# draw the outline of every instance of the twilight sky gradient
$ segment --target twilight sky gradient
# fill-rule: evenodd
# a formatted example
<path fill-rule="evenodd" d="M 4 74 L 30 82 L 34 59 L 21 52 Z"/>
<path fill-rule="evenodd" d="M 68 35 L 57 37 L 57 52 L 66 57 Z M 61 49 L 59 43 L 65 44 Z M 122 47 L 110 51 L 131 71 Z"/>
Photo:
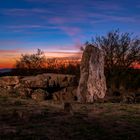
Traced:
<path fill-rule="evenodd" d="M 12 66 L 21 53 L 32 52 L 39 48 L 45 51 L 47 56 L 51 57 L 52 56 L 59 57 L 66 56 L 72 56 L 79 50 L 79 46 L 86 41 L 97 35 L 101 35 L 113 29 L 117 29 L 118 27 L 121 31 L 134 32 L 136 35 L 140 35 L 140 0 L 0 0 L 0 68 L 7 67 L 12 67 Z"/>

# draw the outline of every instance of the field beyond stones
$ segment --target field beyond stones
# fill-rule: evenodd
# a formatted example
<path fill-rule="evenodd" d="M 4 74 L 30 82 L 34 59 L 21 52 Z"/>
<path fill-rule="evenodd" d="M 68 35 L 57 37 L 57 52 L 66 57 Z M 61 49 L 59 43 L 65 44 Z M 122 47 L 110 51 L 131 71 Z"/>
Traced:
<path fill-rule="evenodd" d="M 69 113 L 65 112 L 63 108 L 63 104 L 54 103 L 47 101 L 40 102 L 36 102 L 30 99 L 25 99 L 15 98 L 4 96 L 0 96 L 0 140 L 12 140 L 10 139 L 17 140 L 23 139 L 30 140 L 89 140 L 104 140 L 108 139 L 113 140 L 140 140 L 140 104 L 134 104 L 106 103 L 84 104 L 72 103 L 73 113 Z"/>

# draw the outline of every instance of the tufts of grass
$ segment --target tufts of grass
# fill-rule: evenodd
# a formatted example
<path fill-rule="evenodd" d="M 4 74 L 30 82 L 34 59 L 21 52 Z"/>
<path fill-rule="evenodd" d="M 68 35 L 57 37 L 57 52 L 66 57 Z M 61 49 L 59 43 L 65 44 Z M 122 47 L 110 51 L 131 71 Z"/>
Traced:
<path fill-rule="evenodd" d="M 8 99 L 8 97 L 6 96 L 0 96 L 0 101 L 2 102 L 6 102 Z"/>
<path fill-rule="evenodd" d="M 22 104 L 23 103 L 19 100 L 16 100 L 14 103 L 15 106 L 21 106 Z"/>

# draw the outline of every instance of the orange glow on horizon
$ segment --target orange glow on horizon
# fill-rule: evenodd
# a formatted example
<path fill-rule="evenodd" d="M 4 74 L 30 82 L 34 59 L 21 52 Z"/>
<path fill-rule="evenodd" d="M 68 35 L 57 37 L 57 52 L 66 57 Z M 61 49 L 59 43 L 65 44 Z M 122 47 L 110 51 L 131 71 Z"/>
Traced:
<path fill-rule="evenodd" d="M 133 67 L 136 69 L 140 69 L 140 64 L 135 64 Z"/>
<path fill-rule="evenodd" d="M 14 68 L 14 66 L 16 62 L 16 60 L 18 60 L 21 54 L 22 53 L 17 52 L 19 51 L 13 50 L 9 50 L 11 51 L 0 51 L 0 68 Z M 82 55 L 82 53 L 80 52 L 45 52 L 46 59 L 47 58 L 78 58 L 80 59 Z M 138 69 L 140 69 L 140 64 L 136 63 L 134 63 L 133 66 L 133 68 Z"/>
<path fill-rule="evenodd" d="M 20 53 L 18 51 L 14 50 L 0 50 L 0 68 L 12 68 L 14 65 L 16 61 L 16 59 L 17 61 L 20 55 Z"/>
<path fill-rule="evenodd" d="M 4 51 L 6 52 L 1 52 L 0 55 L 0 68 L 14 68 L 14 66 L 16 62 L 16 60 L 18 60 L 21 54 L 21 53 L 15 51 L 13 52 L 6 51 L 8 52 Z M 45 52 L 46 59 L 47 58 L 58 58 L 56 57 L 60 58 L 64 58 L 75 57 L 81 58 L 81 53 L 71 52 Z"/>

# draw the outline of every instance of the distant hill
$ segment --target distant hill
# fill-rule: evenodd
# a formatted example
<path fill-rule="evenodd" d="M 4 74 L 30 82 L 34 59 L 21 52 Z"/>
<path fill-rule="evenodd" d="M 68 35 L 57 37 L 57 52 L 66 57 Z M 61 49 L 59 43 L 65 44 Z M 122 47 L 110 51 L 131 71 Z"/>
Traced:
<path fill-rule="evenodd" d="M 9 68 L 0 68 L 0 74 L 6 73 L 11 71 L 11 69 Z"/>

